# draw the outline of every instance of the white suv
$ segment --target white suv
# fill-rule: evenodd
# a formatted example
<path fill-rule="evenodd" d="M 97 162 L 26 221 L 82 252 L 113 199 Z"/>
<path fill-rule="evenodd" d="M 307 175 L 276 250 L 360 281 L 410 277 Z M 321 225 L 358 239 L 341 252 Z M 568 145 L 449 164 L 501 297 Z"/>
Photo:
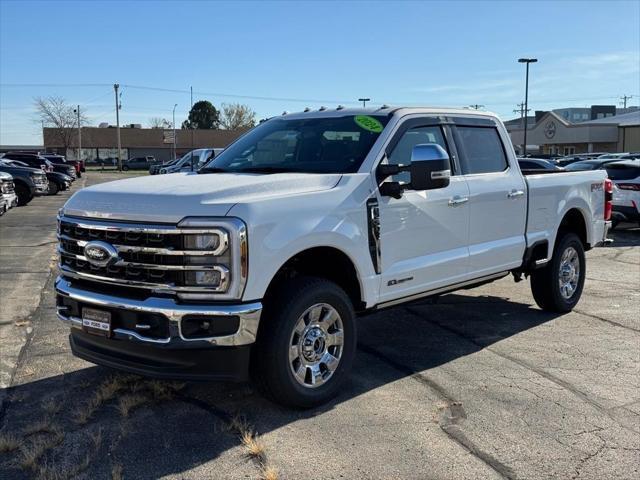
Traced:
<path fill-rule="evenodd" d="M 607 165 L 606 168 L 609 178 L 614 181 L 613 198 L 613 214 L 612 216 L 613 226 L 620 222 L 638 222 L 640 225 L 640 160 L 626 160 L 612 163 Z"/>

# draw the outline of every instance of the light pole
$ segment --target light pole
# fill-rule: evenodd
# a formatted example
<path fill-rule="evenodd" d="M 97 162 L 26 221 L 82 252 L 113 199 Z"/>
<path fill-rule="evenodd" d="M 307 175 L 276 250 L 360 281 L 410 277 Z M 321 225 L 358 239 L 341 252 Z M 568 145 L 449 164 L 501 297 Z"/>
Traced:
<path fill-rule="evenodd" d="M 518 59 L 519 63 L 526 63 L 526 79 L 525 88 L 524 125 L 524 141 L 523 156 L 526 157 L 527 151 L 527 132 L 528 114 L 528 92 L 529 70 L 529 64 L 538 62 L 536 58 L 522 58 Z"/>
<path fill-rule="evenodd" d="M 175 110 L 177 106 L 177 102 L 173 108 L 173 158 L 175 161 L 176 157 L 176 137 L 175 118 Z"/>
<path fill-rule="evenodd" d="M 73 112 L 77 114 L 78 130 L 78 149 L 77 160 L 80 161 L 81 159 L 81 137 L 81 130 L 80 109 L 80 105 L 78 105 L 76 110 L 75 108 Z"/>
<path fill-rule="evenodd" d="M 370 101 L 370 98 L 359 98 L 358 101 L 361 101 L 363 104 L 363 108 L 366 108 L 366 102 Z"/>
<path fill-rule="evenodd" d="M 117 151 L 118 171 L 122 171 L 121 145 L 120 127 L 119 116 L 120 104 L 118 92 L 119 88 L 119 84 L 114 84 L 115 97 L 116 105 L 116 123 L 117 147 Z"/>

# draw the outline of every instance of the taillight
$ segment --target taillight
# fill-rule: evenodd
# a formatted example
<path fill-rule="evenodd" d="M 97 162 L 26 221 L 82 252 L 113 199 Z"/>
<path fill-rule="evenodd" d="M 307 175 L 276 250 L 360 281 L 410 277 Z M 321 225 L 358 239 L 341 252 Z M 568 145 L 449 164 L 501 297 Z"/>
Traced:
<path fill-rule="evenodd" d="M 640 191 L 640 184 L 624 183 L 616 183 L 616 185 L 619 189 L 636 191 Z"/>
<path fill-rule="evenodd" d="M 604 197 L 605 201 L 604 210 L 604 217 L 605 221 L 611 220 L 612 210 L 613 183 L 608 177 L 604 182 Z"/>

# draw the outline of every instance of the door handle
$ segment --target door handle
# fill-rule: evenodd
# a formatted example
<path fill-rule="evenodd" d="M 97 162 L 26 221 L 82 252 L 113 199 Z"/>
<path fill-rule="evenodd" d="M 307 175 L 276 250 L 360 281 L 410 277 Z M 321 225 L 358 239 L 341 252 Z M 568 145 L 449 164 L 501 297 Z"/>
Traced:
<path fill-rule="evenodd" d="M 451 207 L 456 207 L 465 204 L 469 199 L 468 197 L 464 197 L 457 195 L 448 200 L 448 205 Z"/>
<path fill-rule="evenodd" d="M 516 189 L 512 190 L 507 194 L 508 199 L 509 198 L 516 198 L 524 195 L 525 192 L 522 190 L 514 190 Z"/>

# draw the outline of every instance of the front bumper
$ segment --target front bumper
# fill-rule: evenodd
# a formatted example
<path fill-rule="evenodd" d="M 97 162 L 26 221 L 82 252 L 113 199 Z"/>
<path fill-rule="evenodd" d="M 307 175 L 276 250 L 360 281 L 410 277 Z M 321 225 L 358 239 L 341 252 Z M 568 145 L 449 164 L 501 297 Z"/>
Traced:
<path fill-rule="evenodd" d="M 12 208 L 18 205 L 18 198 L 16 194 L 14 193 L 10 193 L 6 194 L 2 194 L 2 196 L 7 205 L 7 208 Z"/>
<path fill-rule="evenodd" d="M 75 355 L 91 362 L 140 374 L 154 377 L 193 380 L 244 380 L 247 376 L 250 345 L 255 342 L 262 309 L 260 302 L 234 305 L 190 305 L 179 303 L 171 298 L 153 297 L 142 299 L 123 298 L 79 288 L 66 279 L 59 276 L 55 285 L 57 296 L 57 317 L 71 326 L 70 344 Z M 231 318 L 238 320 L 236 333 L 203 338 L 194 338 L 184 334 L 183 319 L 205 318 L 212 323 L 218 322 L 222 323 Z M 108 338 L 90 334 L 82 329 L 82 310 L 85 306 L 111 312 L 112 329 Z"/>

